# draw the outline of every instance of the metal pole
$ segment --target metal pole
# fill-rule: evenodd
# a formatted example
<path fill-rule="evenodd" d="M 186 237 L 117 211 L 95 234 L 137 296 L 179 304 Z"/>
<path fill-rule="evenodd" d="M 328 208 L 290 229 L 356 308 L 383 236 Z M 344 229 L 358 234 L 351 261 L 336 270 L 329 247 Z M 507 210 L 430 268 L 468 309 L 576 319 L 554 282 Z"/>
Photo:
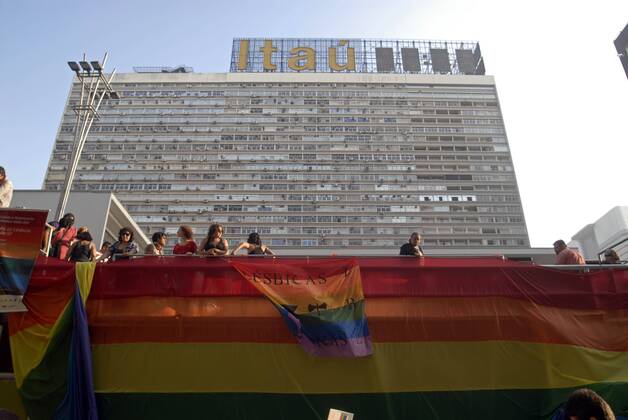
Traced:
<path fill-rule="evenodd" d="M 76 157 L 76 146 L 79 140 L 80 136 L 79 126 L 81 125 L 81 109 L 83 108 L 85 88 L 85 82 L 79 71 L 77 73 L 77 78 L 81 84 L 81 90 L 79 106 L 77 114 L 77 120 L 75 128 L 75 135 L 74 137 L 72 154 L 66 170 L 66 175 L 64 180 L 63 189 L 58 205 L 56 213 L 57 220 L 61 219 L 65 210 L 69 196 L 73 175 L 70 169 Z M 85 52 L 83 55 L 83 61 L 87 60 Z"/>
<path fill-rule="evenodd" d="M 80 149 L 82 152 L 82 149 L 87 138 L 87 135 L 89 132 L 93 123 L 94 118 L 92 116 L 92 118 L 88 124 L 86 130 L 85 135 L 81 144 L 80 145 Z M 97 104 L 94 108 L 94 113 L 98 113 L 97 112 L 100 106 L 104 96 L 104 93 L 102 93 Z M 115 68 L 110 76 L 109 82 L 108 80 L 107 83 L 111 83 L 116 72 Z M 78 165 L 78 160 L 77 163 Z"/>
<path fill-rule="evenodd" d="M 77 147 L 77 152 L 79 156 L 81 155 L 83 148 L 92 125 L 95 117 L 104 97 L 104 92 L 101 92 L 98 102 L 94 108 L 93 103 L 96 96 L 97 96 L 97 92 L 95 92 L 90 102 L 88 111 L 91 118 L 86 118 L 83 123 L 83 127 L 81 130 L 81 135 Z M 73 174 L 76 170 L 80 159 L 76 159 L 72 169 Z M 113 80 L 116 70 L 114 69 L 110 76 L 109 81 L 105 81 L 105 83 L 109 83 Z M 97 90 L 100 82 L 100 79 L 95 86 Z"/>
<path fill-rule="evenodd" d="M 101 92 L 98 102 L 94 108 L 93 103 L 96 96 L 95 92 L 89 105 L 89 110 L 87 110 L 88 114 L 83 123 L 83 127 L 81 131 L 81 136 L 78 143 L 76 147 L 77 158 L 73 160 L 73 165 L 71 169 L 71 175 L 73 179 L 79 163 L 81 154 L 85 144 L 94 119 L 97 112 L 101 104 L 104 97 L 104 92 Z M 109 83 L 112 81 L 115 74 L 115 68 L 112 73 L 108 82 Z"/>
<path fill-rule="evenodd" d="M 75 110 L 77 117 L 72 155 L 67 169 L 62 192 L 56 212 L 57 220 L 60 220 L 64 213 L 72 186 L 73 181 L 83 149 L 94 119 L 106 93 L 110 93 L 111 89 L 110 84 L 115 76 L 115 68 L 111 74 L 108 81 L 103 75 L 104 68 L 109 54 L 105 53 L 100 71 L 96 70 L 95 73 L 91 73 L 82 71 L 77 71 L 77 77 L 81 84 L 81 93 L 79 106 L 75 106 Z M 88 87 L 85 82 L 85 73 L 90 80 Z M 98 96 L 98 102 L 94 108 L 94 101 Z M 82 61 L 86 61 L 86 56 L 84 53 Z M 85 90 L 87 87 L 87 98 L 85 98 Z M 100 87 L 101 81 L 104 86 Z"/>

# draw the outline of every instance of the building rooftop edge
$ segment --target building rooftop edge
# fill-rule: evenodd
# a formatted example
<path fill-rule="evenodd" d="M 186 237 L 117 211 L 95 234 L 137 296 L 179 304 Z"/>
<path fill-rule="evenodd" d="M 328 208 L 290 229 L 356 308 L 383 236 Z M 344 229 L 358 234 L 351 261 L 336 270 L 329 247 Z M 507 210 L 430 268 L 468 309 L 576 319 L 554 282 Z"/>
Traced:
<path fill-rule="evenodd" d="M 215 73 L 117 73 L 114 78 L 113 83 L 133 82 L 138 83 L 144 82 L 151 83 L 159 82 L 180 83 L 197 83 L 201 82 L 212 83 L 243 83 L 267 82 L 329 83 L 389 83 L 393 84 L 402 83 L 432 84 L 469 85 L 495 85 L 494 77 L 489 75 L 449 75 L 427 74 L 394 74 L 372 73 L 261 73 L 244 73 L 219 72 Z"/>

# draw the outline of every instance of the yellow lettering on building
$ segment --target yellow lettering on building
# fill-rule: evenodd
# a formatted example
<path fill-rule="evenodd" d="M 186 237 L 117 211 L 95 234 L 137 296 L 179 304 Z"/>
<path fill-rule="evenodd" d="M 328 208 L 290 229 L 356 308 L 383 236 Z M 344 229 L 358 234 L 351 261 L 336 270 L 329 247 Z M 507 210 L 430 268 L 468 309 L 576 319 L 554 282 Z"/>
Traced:
<path fill-rule="evenodd" d="M 347 62 L 343 65 L 339 65 L 337 61 L 337 47 L 330 47 L 328 50 L 328 60 L 330 69 L 334 71 L 342 71 L 346 70 L 351 71 L 355 71 L 355 49 L 347 46 Z M 348 41 L 344 40 L 339 42 L 339 47 L 344 47 L 342 46 L 348 45 Z"/>
<path fill-rule="evenodd" d="M 314 48 L 302 47 L 291 48 L 290 52 L 291 56 L 288 60 L 288 67 L 293 70 L 299 71 L 306 70 L 316 70 L 316 60 Z M 303 60 L 306 62 L 302 64 L 299 63 Z"/>
<path fill-rule="evenodd" d="M 264 40 L 264 46 L 259 49 L 263 54 L 263 64 L 264 70 L 276 70 L 276 65 L 272 63 L 272 53 L 277 51 L 277 48 L 273 47 L 272 40 Z"/>
<path fill-rule="evenodd" d="M 241 40 L 240 43 L 239 54 L 238 69 L 241 70 L 246 70 L 248 64 L 249 42 L 249 40 Z"/>

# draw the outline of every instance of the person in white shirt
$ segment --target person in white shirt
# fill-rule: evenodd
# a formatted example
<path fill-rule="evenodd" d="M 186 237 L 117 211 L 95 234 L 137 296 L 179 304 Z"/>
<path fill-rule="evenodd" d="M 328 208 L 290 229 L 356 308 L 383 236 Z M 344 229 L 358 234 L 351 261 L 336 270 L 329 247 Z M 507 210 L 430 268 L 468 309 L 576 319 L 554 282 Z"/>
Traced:
<path fill-rule="evenodd" d="M 8 208 L 11 202 L 13 191 L 13 185 L 11 181 L 6 178 L 6 173 L 4 168 L 0 166 L 0 208 Z"/>

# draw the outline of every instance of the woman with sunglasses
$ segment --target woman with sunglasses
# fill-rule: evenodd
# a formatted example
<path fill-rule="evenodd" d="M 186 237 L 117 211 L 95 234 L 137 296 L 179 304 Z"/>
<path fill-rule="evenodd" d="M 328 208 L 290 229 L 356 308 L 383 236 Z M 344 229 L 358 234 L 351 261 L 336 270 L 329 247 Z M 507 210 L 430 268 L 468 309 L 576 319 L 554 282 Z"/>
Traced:
<path fill-rule="evenodd" d="M 117 241 L 110 247 L 103 259 L 106 259 L 115 255 L 118 256 L 113 260 L 124 259 L 128 259 L 132 255 L 138 253 L 138 248 L 137 244 L 133 240 L 133 232 L 129 228 L 123 227 L 119 232 L 119 236 Z"/>

